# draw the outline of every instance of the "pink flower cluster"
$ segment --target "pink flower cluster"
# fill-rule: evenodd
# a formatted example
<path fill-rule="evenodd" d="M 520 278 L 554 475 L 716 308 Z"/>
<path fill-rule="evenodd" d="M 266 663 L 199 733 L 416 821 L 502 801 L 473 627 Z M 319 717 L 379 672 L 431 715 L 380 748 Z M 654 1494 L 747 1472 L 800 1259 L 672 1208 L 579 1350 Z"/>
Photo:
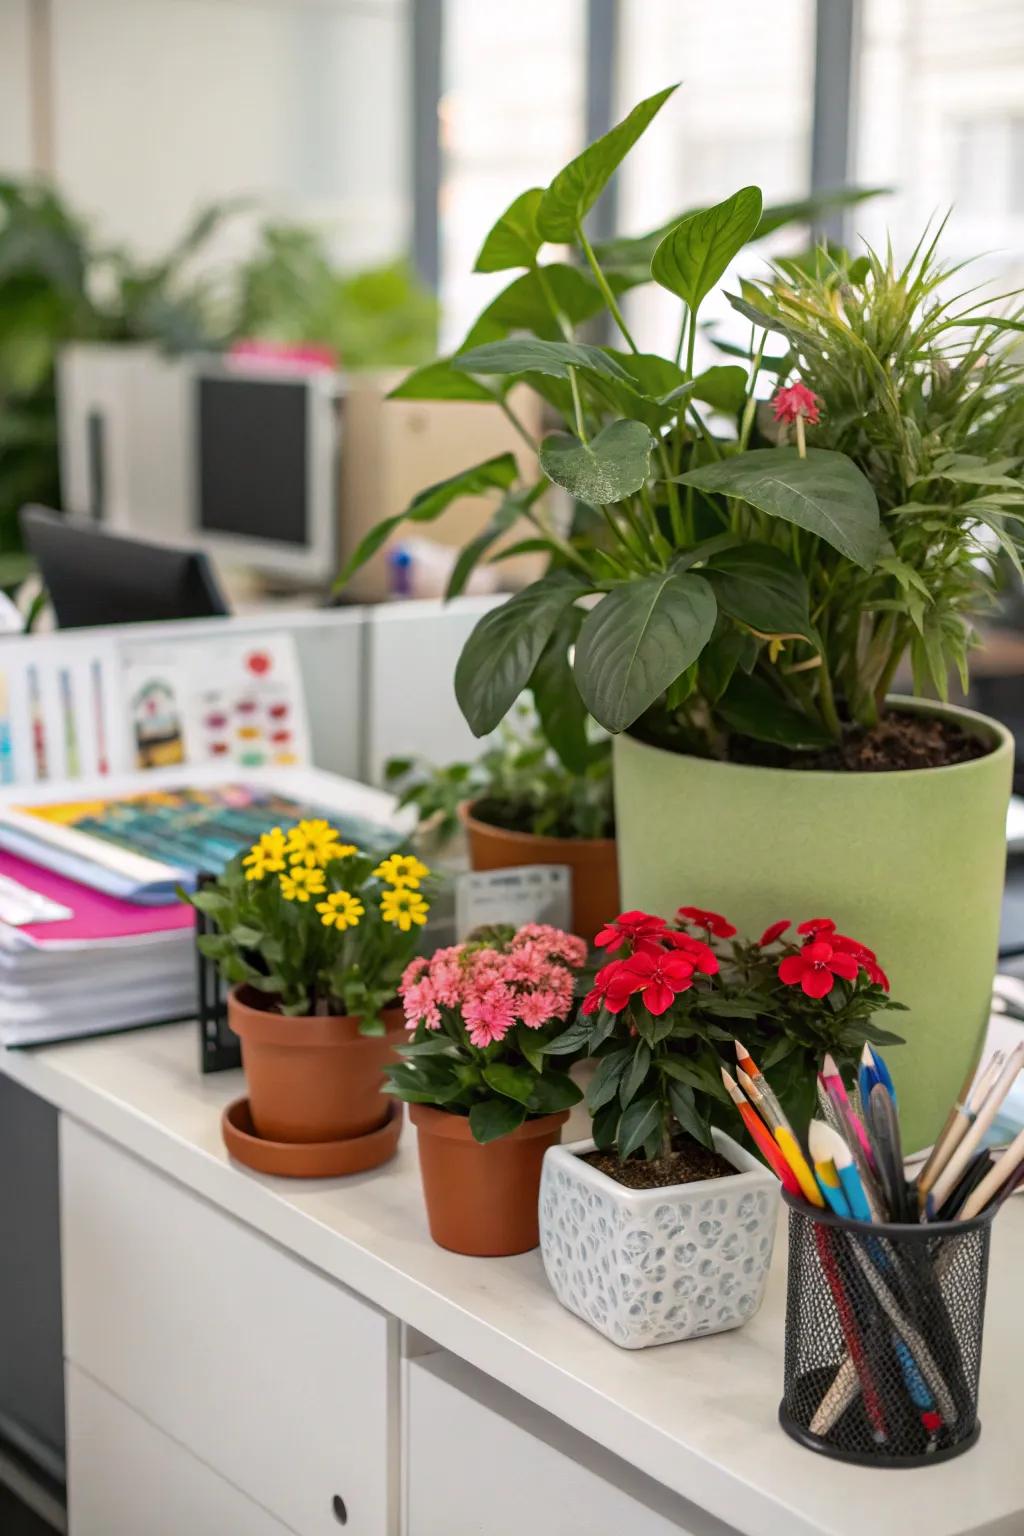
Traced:
<path fill-rule="evenodd" d="M 585 964 L 587 951 L 585 941 L 549 925 L 529 924 L 520 929 L 504 948 L 466 944 L 440 949 L 429 960 L 420 956 L 407 966 L 399 990 L 405 1011 L 407 1028 L 413 1030 L 421 1023 L 429 1029 L 440 1029 L 442 1007 L 461 1014 L 470 1042 L 481 1049 L 500 1040 L 519 1022 L 534 1030 L 552 1021 L 564 1021 L 572 1006 L 575 982 L 574 971 Z"/>

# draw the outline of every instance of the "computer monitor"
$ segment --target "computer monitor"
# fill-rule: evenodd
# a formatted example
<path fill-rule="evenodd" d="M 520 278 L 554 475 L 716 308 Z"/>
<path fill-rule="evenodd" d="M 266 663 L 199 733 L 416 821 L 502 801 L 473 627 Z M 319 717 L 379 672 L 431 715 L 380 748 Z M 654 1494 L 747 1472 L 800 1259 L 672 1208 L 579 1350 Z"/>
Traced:
<path fill-rule="evenodd" d="M 69 517 L 35 505 L 21 509 L 21 525 L 26 544 L 38 565 L 61 629 L 124 623 L 160 621 L 225 615 L 230 611 L 205 553 L 111 533 L 86 520 Z"/>

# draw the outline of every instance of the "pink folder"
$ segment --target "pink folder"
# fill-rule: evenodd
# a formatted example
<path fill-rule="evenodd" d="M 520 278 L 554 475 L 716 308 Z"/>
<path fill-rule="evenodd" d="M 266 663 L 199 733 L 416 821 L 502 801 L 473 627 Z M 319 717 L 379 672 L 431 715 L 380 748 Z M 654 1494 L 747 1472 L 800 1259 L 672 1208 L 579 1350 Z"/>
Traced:
<path fill-rule="evenodd" d="M 74 915 L 66 920 L 18 925 L 16 931 L 35 943 L 104 940 L 133 937 L 190 928 L 194 925 L 194 910 L 184 902 L 161 906 L 141 906 L 101 892 L 0 849 L 0 874 L 70 909 Z"/>

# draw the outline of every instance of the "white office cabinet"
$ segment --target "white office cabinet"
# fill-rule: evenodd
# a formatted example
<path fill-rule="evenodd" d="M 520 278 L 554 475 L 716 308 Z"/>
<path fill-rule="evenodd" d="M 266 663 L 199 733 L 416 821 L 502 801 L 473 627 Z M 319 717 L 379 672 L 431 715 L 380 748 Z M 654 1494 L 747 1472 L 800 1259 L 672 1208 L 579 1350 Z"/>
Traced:
<path fill-rule="evenodd" d="M 546 1413 L 447 1353 L 439 1352 L 406 1364 L 406 1536 L 605 1536 L 613 1531 L 635 1536 L 733 1536 L 728 1527 L 663 1488 Z"/>
<path fill-rule="evenodd" d="M 391 1428 L 397 1365 L 397 1323 L 147 1165 L 64 1117 L 61 1148 L 65 1355 L 76 1365 L 301 1536 L 337 1536 L 336 1496 L 344 1503 L 352 1536 L 391 1536 L 397 1520 L 391 1489 L 395 1480 Z"/>
<path fill-rule="evenodd" d="M 288 1536 L 287 1528 L 127 1406 L 72 1366 L 66 1375 L 70 1536 L 187 1536 Z"/>

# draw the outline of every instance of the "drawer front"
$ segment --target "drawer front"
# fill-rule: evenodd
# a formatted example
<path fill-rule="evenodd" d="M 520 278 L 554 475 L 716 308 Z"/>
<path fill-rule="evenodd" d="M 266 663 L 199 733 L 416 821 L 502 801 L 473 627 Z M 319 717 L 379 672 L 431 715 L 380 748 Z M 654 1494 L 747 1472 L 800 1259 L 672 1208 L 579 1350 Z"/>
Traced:
<path fill-rule="evenodd" d="M 386 1536 L 395 1528 L 392 1416 L 397 1382 L 397 1323 L 175 1182 L 65 1117 L 62 1122 L 62 1237 L 66 1357 L 302 1536 L 336 1536 L 335 1496 L 343 1500 L 354 1536 Z"/>
<path fill-rule="evenodd" d="M 196 1536 L 289 1536 L 286 1527 L 72 1365 L 67 1372 L 68 1498 L 69 1536 Z"/>
<path fill-rule="evenodd" d="M 738 1536 L 734 1531 L 515 1394 L 442 1351 L 406 1364 L 406 1536 L 575 1536 L 601 1536 L 617 1531 L 633 1536 Z M 452 1447 L 464 1447 L 469 1452 L 452 1465 Z"/>

